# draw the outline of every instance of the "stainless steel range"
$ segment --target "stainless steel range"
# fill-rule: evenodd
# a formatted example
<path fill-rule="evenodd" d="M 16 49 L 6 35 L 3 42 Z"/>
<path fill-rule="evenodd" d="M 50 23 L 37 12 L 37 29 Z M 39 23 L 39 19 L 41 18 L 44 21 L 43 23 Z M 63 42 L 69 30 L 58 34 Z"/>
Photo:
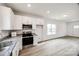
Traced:
<path fill-rule="evenodd" d="M 33 40 L 32 29 L 32 25 L 27 25 L 23 24 L 22 27 L 23 27 L 23 31 L 22 38 L 23 46 L 31 44 L 33 44 Z"/>

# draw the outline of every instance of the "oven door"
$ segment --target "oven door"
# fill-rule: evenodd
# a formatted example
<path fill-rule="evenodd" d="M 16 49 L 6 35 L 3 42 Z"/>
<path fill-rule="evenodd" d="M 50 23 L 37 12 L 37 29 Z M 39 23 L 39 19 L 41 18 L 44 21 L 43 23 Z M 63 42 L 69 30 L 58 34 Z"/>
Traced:
<path fill-rule="evenodd" d="M 27 36 L 22 38 L 23 44 L 23 46 L 31 44 L 33 44 L 33 36 Z"/>

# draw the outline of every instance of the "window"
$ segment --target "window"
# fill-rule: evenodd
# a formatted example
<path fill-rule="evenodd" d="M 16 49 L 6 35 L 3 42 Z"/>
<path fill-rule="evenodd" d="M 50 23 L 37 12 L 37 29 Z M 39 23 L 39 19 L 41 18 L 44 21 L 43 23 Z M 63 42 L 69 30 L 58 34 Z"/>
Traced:
<path fill-rule="evenodd" d="M 54 24 L 47 24 L 47 35 L 57 34 L 56 33 L 56 25 Z"/>
<path fill-rule="evenodd" d="M 74 25 L 74 29 L 79 29 L 79 25 Z"/>

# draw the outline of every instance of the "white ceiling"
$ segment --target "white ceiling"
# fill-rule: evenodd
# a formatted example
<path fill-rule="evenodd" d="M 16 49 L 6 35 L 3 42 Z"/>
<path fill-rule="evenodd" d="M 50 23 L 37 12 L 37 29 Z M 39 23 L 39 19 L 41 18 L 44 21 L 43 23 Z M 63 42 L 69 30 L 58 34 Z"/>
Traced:
<path fill-rule="evenodd" d="M 26 13 L 27 14 L 28 13 L 37 15 L 41 16 L 52 19 L 59 20 L 72 21 L 74 21 L 79 20 L 79 5 L 75 3 L 31 3 L 31 7 L 27 7 L 27 3 L 8 3 L 7 5 L 17 11 Z M 49 11 L 49 13 L 46 12 Z"/>

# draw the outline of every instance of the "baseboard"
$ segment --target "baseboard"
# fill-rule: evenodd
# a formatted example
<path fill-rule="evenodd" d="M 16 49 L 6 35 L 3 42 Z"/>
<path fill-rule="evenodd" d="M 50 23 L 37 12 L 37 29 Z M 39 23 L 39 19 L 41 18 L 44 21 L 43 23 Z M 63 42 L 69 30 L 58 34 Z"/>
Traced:
<path fill-rule="evenodd" d="M 37 42 L 40 43 L 48 41 L 55 39 L 61 38 L 66 36 L 60 36 L 62 37 L 58 37 L 49 39 L 43 41 Z"/>
<path fill-rule="evenodd" d="M 64 37 L 69 37 L 67 36 L 71 37 L 74 37 L 79 38 L 78 36 L 77 36 L 65 35 L 66 36 L 56 37 L 58 38 L 53 38 L 42 41 L 38 42 L 39 43 L 45 42 L 48 41 L 55 39 L 58 39 Z"/>
<path fill-rule="evenodd" d="M 68 35 L 68 36 L 73 37 L 78 37 L 79 39 L 79 36 Z"/>

